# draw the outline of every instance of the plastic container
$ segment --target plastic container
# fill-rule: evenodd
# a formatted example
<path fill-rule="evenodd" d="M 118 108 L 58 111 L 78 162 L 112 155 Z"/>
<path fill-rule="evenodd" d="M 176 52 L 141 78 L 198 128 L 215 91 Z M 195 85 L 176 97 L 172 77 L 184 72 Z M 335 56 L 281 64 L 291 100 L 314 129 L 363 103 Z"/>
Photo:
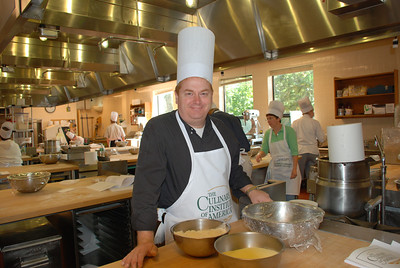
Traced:
<path fill-rule="evenodd" d="M 29 118 L 29 114 L 27 113 L 16 113 L 15 116 L 15 129 L 18 130 L 27 130 L 28 128 Z"/>

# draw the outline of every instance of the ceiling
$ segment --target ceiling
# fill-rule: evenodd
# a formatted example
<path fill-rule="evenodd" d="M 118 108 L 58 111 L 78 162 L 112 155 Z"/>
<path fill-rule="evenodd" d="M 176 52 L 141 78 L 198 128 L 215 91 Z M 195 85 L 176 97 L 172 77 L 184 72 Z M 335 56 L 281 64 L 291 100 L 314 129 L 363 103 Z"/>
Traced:
<path fill-rule="evenodd" d="M 27 103 L 36 106 L 53 106 L 137 88 L 176 79 L 176 43 L 178 31 L 186 27 L 198 25 L 208 28 L 214 32 L 216 37 L 215 58 L 215 71 L 241 66 L 247 64 L 318 51 L 391 37 L 397 37 L 400 32 L 400 1 L 396 0 L 239 0 L 197 0 L 197 6 L 192 8 L 186 6 L 185 0 L 0 0 L 2 8 L 0 12 L 0 107 L 15 104 L 17 98 L 24 98 Z M 38 39 L 44 34 L 48 36 L 46 42 Z M 108 40 L 108 48 L 103 46 Z"/>

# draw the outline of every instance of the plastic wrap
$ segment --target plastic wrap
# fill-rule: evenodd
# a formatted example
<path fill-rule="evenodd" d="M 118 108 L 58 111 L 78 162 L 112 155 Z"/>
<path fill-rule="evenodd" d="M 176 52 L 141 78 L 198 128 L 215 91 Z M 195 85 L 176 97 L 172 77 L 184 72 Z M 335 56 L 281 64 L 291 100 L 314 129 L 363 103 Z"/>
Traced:
<path fill-rule="evenodd" d="M 305 204 L 286 202 L 270 202 L 268 203 L 261 203 L 248 205 L 243 210 L 243 219 L 248 228 L 253 231 L 269 234 L 282 240 L 287 247 L 293 247 L 301 252 L 313 245 L 318 251 L 322 251 L 320 240 L 316 232 L 323 219 L 325 212 L 320 208 Z"/>

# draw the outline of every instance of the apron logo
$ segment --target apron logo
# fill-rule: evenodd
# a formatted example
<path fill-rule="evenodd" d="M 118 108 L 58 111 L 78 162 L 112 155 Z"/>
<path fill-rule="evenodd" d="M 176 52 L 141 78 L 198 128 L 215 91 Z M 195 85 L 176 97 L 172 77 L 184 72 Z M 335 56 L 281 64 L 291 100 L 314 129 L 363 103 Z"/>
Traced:
<path fill-rule="evenodd" d="M 214 187 L 214 191 L 208 192 L 208 194 L 204 196 L 200 196 L 197 201 L 197 206 L 201 213 L 201 218 L 216 219 L 220 219 L 228 217 L 232 214 L 232 208 L 231 197 L 230 193 L 225 190 L 218 193 Z"/>

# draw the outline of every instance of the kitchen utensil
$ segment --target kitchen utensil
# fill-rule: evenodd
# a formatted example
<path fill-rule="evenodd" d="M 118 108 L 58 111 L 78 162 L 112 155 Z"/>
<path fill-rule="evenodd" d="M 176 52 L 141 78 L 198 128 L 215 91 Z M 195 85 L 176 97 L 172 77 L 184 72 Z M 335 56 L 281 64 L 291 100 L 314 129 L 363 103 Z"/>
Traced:
<path fill-rule="evenodd" d="M 250 204 L 243 209 L 242 213 L 244 221 L 250 230 L 271 235 L 281 239 L 285 244 L 286 246 L 293 247 L 302 245 L 312 238 L 323 219 L 325 212 L 320 208 L 297 203 L 285 202 L 267 202 L 263 203 Z"/>
<path fill-rule="evenodd" d="M 139 153 L 139 148 L 135 147 L 134 147 L 130 149 L 129 148 L 129 152 L 133 155 L 135 155 Z"/>
<path fill-rule="evenodd" d="M 31 172 L 29 173 L 23 173 L 11 175 L 7 177 L 10 184 L 13 189 L 18 191 L 22 193 L 31 193 L 39 191 L 45 187 L 49 180 L 51 175 L 51 173 L 47 172 Z"/>
<path fill-rule="evenodd" d="M 51 153 L 49 154 L 41 154 L 39 155 L 39 159 L 42 163 L 49 164 L 53 164 L 58 162 L 61 156 L 60 154 L 56 153 Z"/>
<path fill-rule="evenodd" d="M 270 235 L 254 232 L 242 232 L 240 233 L 228 234 L 217 239 L 214 244 L 215 249 L 218 253 L 218 257 L 221 263 L 224 268 L 239 268 L 243 267 L 250 268 L 258 268 L 267 267 L 271 268 L 278 267 L 280 262 L 281 256 L 285 248 L 283 242 L 279 239 Z M 244 259 L 232 257 L 223 253 L 225 252 L 244 248 L 263 248 L 273 250 L 277 252 L 276 255 L 264 258 L 256 259 Z"/>
<path fill-rule="evenodd" d="M 128 142 L 129 141 L 116 141 L 116 146 L 119 147 L 123 147 L 127 146 Z"/>
<path fill-rule="evenodd" d="M 398 180 L 395 180 L 396 188 L 399 192 L 400 190 L 400 179 L 396 179 Z"/>
<path fill-rule="evenodd" d="M 217 238 L 229 232 L 230 230 L 230 225 L 226 224 L 221 221 L 209 219 L 192 219 L 194 220 L 189 220 L 178 223 L 172 226 L 170 230 L 174 238 L 175 242 L 180 249 L 187 254 L 194 257 L 204 257 L 209 256 L 215 253 L 214 243 Z M 178 231 L 201 230 L 217 229 L 215 228 L 225 228 L 226 233 L 216 236 L 212 237 L 200 238 L 192 238 L 181 236 L 175 233 Z"/>

